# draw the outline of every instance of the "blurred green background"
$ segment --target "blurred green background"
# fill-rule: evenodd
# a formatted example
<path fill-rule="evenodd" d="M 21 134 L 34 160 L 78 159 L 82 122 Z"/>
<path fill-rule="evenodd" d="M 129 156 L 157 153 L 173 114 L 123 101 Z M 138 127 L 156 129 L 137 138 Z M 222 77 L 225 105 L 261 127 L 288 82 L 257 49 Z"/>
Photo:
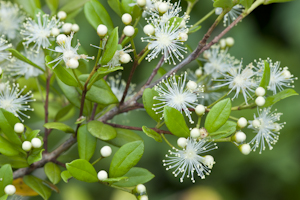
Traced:
<path fill-rule="evenodd" d="M 147 188 L 149 199 L 155 200 L 263 200 L 300 199 L 300 136 L 299 132 L 300 126 L 299 120 L 300 100 L 298 96 L 289 98 L 276 104 L 273 109 L 277 108 L 279 112 L 284 112 L 281 121 L 286 123 L 279 140 L 272 151 L 266 150 L 261 155 L 254 151 L 245 157 L 233 144 L 224 143 L 219 145 L 219 150 L 210 152 L 215 158 L 216 163 L 213 168 L 211 175 L 207 176 L 205 180 L 197 179 L 195 184 L 186 178 L 183 184 L 163 167 L 161 161 L 169 148 L 166 143 L 157 144 L 154 140 L 145 136 L 142 132 L 137 132 L 145 139 L 145 153 L 137 166 L 146 168 L 156 176 L 153 180 L 145 184 Z M 287 3 L 261 6 L 230 31 L 225 37 L 232 36 L 235 40 L 235 45 L 230 49 L 229 53 L 239 59 L 243 58 L 245 64 L 259 58 L 265 59 L 269 57 L 274 61 L 281 61 L 281 67 L 288 66 L 291 72 L 297 77 L 300 73 L 299 65 L 300 61 L 300 0 Z M 51 200 L 127 200 L 136 199 L 132 196 L 99 184 L 87 184 L 72 179 L 68 185 L 62 182 L 57 186 L 61 189 L 60 194 L 52 194 Z M 78 35 L 80 42 L 90 55 L 96 55 L 96 49 L 89 44 L 98 44 L 99 39 L 95 31 L 86 20 L 83 11 L 75 19 L 80 27 Z M 112 121 L 135 126 L 145 125 L 150 126 L 155 125 L 142 109 L 118 116 Z M 139 87 L 150 73 L 159 60 L 155 60 L 150 63 L 144 61 L 137 70 L 133 82 Z M 200 0 L 192 12 L 189 25 L 194 23 L 213 8 L 211 0 Z M 212 15 L 203 25 L 201 29 L 190 37 L 187 43 L 194 49 L 216 16 Z M 104 0 L 100 0 L 110 13 L 115 26 L 123 27 L 121 21 Z M 66 154 L 62 156 L 60 160 L 69 161 L 78 157 L 77 151 L 75 147 Z M 60 133 L 55 132 L 50 137 L 50 146 L 54 147 L 59 144 Z M 102 161 L 95 165 L 97 170 L 109 170 L 109 162 Z M 244 116 L 251 120 L 256 110 L 249 112 L 235 112 L 236 117 Z M 139 52 L 146 45 L 140 41 L 140 36 L 144 36 L 141 30 L 135 41 Z M 123 77 L 127 79 L 130 69 L 130 65 L 126 65 Z M 217 35 L 223 28 L 222 22 L 212 34 Z M 299 81 L 295 81 L 295 91 L 300 92 Z M 198 65 L 194 62 L 187 66 L 195 70 Z M 38 170 L 36 173 L 43 178 L 43 170 Z M 167 137 L 175 144 L 177 137 Z M 138 27 L 142 28 L 146 21 L 142 20 Z M 96 159 L 99 155 L 98 150 L 92 160 Z M 182 1 L 182 6 L 186 8 L 186 2 Z M 249 136 L 248 140 L 253 137 L 248 129 Z M 99 146 L 104 146 L 105 142 L 99 142 Z M 69 0 L 61 0 L 62 5 Z M 37 121 L 32 127 L 40 125 Z M 40 199 L 40 197 L 33 197 L 29 199 Z"/>

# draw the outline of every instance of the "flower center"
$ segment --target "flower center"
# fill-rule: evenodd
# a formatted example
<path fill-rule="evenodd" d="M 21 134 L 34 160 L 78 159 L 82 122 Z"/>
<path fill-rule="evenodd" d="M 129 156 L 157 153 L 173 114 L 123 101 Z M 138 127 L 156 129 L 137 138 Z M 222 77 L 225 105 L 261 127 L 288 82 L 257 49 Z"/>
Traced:
<path fill-rule="evenodd" d="M 192 149 L 188 149 L 190 150 L 186 150 L 185 153 L 185 159 L 190 159 L 190 160 L 195 158 L 196 154 L 194 150 Z"/>
<path fill-rule="evenodd" d="M 235 85 L 243 85 L 244 81 L 244 80 L 241 75 L 239 75 L 235 77 L 233 81 Z"/>
<path fill-rule="evenodd" d="M 10 100 L 2 100 L 0 103 L 1 107 L 5 109 L 6 110 L 7 110 L 12 107 L 11 102 Z"/>
<path fill-rule="evenodd" d="M 184 96 L 181 94 L 177 94 L 174 98 L 175 105 L 176 104 L 180 104 L 184 103 Z"/>
<path fill-rule="evenodd" d="M 49 32 L 42 29 L 43 30 L 40 30 L 37 34 L 39 38 L 45 38 L 49 37 L 50 33 L 49 35 Z"/>
<path fill-rule="evenodd" d="M 63 55 L 66 59 L 70 59 L 75 56 L 74 55 L 73 51 L 69 50 L 65 50 L 67 51 L 64 51 Z"/>
<path fill-rule="evenodd" d="M 168 34 L 163 33 L 159 35 L 157 40 L 160 45 L 163 46 L 168 46 L 172 43 L 171 42 L 170 38 Z"/>

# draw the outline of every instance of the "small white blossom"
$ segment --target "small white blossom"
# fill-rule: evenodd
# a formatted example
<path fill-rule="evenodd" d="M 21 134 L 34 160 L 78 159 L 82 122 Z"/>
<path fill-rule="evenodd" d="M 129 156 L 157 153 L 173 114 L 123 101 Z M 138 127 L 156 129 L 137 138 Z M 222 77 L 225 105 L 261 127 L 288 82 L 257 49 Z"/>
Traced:
<path fill-rule="evenodd" d="M 185 115 L 188 117 L 190 122 L 193 123 L 193 121 L 191 117 L 191 113 L 188 108 L 193 108 L 198 105 L 197 104 L 197 94 L 189 90 L 185 87 L 186 83 L 186 77 L 187 73 L 183 73 L 180 77 L 176 78 L 175 75 L 170 76 L 170 78 L 162 81 L 157 85 L 153 88 L 158 92 L 159 96 L 156 96 L 153 98 L 162 102 L 152 105 L 154 106 L 153 110 L 158 112 L 157 113 L 163 112 L 163 108 L 166 106 L 169 106 L 174 108 L 181 112 L 184 111 Z"/>
<path fill-rule="evenodd" d="M 132 49 L 127 49 L 132 45 L 129 45 L 123 48 L 124 49 L 118 50 L 116 51 L 112 59 L 105 65 L 102 67 L 106 67 L 107 66 L 111 68 L 119 66 L 121 66 L 124 60 L 124 64 L 128 63 L 131 60 L 131 59 L 130 55 L 128 53 L 132 52 L 134 50 Z M 98 48 L 100 47 L 96 46 L 92 45 L 95 47 Z M 130 57 L 130 59 L 129 61 L 129 57 Z"/>
<path fill-rule="evenodd" d="M 188 138 L 186 147 L 182 150 L 179 150 L 173 147 L 173 151 L 169 150 L 170 155 L 166 155 L 167 159 L 163 161 L 163 165 L 167 167 L 166 170 L 174 169 L 173 173 L 175 177 L 182 173 L 180 180 L 180 182 L 183 182 L 184 177 L 190 178 L 193 183 L 195 182 L 194 173 L 195 171 L 197 175 L 203 179 L 205 178 L 205 175 L 209 175 L 211 171 L 212 166 L 214 163 L 213 159 L 209 158 L 209 159 L 204 156 L 199 155 L 210 151 L 217 148 L 216 144 L 207 143 L 205 139 L 198 141 L 196 139 Z"/>
<path fill-rule="evenodd" d="M 0 37 L 0 62 L 6 59 L 7 60 L 11 59 L 11 53 L 5 50 L 7 49 L 13 46 L 11 45 L 13 44 L 6 44 L 9 42 L 7 41 L 2 37 L 4 36 Z"/>
<path fill-rule="evenodd" d="M 282 114 L 283 113 L 278 113 L 270 112 L 271 108 L 272 107 L 268 107 L 268 108 L 261 109 L 258 111 L 258 115 L 257 117 L 254 113 L 254 120 L 250 121 L 250 125 L 247 127 L 254 130 L 253 132 L 257 133 L 255 137 L 250 141 L 250 144 L 254 144 L 252 148 L 254 152 L 260 145 L 260 152 L 259 152 L 261 155 L 262 150 L 265 150 L 267 144 L 270 150 L 271 150 L 273 145 L 278 141 L 279 136 L 279 132 L 282 127 L 282 123 L 278 124 L 277 121 L 279 121 Z M 257 121 L 261 122 L 259 123 L 251 123 Z"/>
<path fill-rule="evenodd" d="M 229 12 L 225 14 L 223 20 L 224 26 L 229 26 L 243 11 L 244 7 L 241 5 L 240 4 L 233 6 L 233 7 Z M 215 14 L 218 15 L 220 15 L 223 11 L 223 9 L 219 7 L 216 10 Z"/>
<path fill-rule="evenodd" d="M 22 95 L 22 93 L 26 87 L 26 86 L 22 89 L 20 90 L 18 84 L 13 84 L 12 88 L 9 86 L 7 81 L 3 90 L 0 90 L 0 108 L 2 108 L 13 114 L 17 117 L 23 122 L 24 120 L 21 119 L 21 115 L 22 116 L 29 118 L 31 118 L 22 112 L 25 111 L 33 111 L 33 109 L 27 104 L 30 102 L 35 101 L 35 99 L 31 99 L 33 96 L 30 91 L 24 95 Z"/>

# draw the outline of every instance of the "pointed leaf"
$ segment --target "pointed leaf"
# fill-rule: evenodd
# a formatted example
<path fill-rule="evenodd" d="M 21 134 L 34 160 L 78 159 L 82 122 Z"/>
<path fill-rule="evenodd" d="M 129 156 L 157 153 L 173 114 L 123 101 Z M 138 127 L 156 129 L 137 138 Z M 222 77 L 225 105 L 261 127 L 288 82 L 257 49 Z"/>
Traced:
<path fill-rule="evenodd" d="M 42 158 L 42 152 L 46 149 L 34 149 L 30 154 L 27 160 L 29 165 L 30 165 L 35 162 L 40 161 Z"/>
<path fill-rule="evenodd" d="M 14 124 L 18 122 L 20 122 L 16 116 L 15 116 L 11 113 L 1 108 L 0 109 L 0 128 L 3 133 L 4 133 L 8 140 L 18 145 L 21 145 L 22 143 L 20 139 L 16 133 L 14 131 Z"/>
<path fill-rule="evenodd" d="M 105 141 L 110 140 L 116 137 L 117 135 L 117 133 L 115 129 L 114 128 L 99 121 L 97 121 L 93 120 L 95 121 L 90 121 L 87 126 L 87 128 L 89 132 L 90 133 L 97 138 L 98 138 Z"/>
<path fill-rule="evenodd" d="M 107 41 L 103 55 L 101 61 L 101 65 L 106 65 L 113 57 L 117 49 L 118 45 L 119 36 L 118 35 L 118 27 L 114 28 L 109 37 Z"/>
<path fill-rule="evenodd" d="M 226 123 L 215 132 L 209 134 L 210 138 L 212 139 L 216 139 L 225 138 L 229 136 L 236 131 L 237 123 L 232 121 L 227 121 Z"/>
<path fill-rule="evenodd" d="M 272 96 L 267 97 L 266 100 L 266 101 L 263 107 L 268 107 L 276 103 L 281 100 L 291 96 L 298 95 L 299 95 L 295 90 L 291 89 L 287 89 L 285 90 L 284 90 Z"/>
<path fill-rule="evenodd" d="M 143 141 L 143 140 L 139 135 L 132 131 L 127 129 L 115 128 L 116 132 L 117 130 L 117 136 L 113 139 L 105 142 L 107 142 L 115 146 L 120 147 L 130 142 L 139 141 L 137 140 Z"/>
<path fill-rule="evenodd" d="M 13 180 L 13 174 L 12 167 L 8 164 L 4 165 L 3 165 L 0 170 L 0 196 L 6 195 L 5 194 L 4 189 L 7 185 L 12 184 Z"/>
<path fill-rule="evenodd" d="M 58 167 L 55 163 L 49 162 L 44 166 L 44 169 L 45 173 L 50 181 L 54 184 L 56 184 L 60 182 L 61 178 L 60 173 L 61 175 L 61 171 L 59 167 L 59 165 Z"/>
<path fill-rule="evenodd" d="M 58 122 L 50 122 L 43 125 L 43 126 L 48 129 L 53 129 L 60 130 L 67 133 L 74 133 L 74 130 L 72 128 L 65 124 Z"/>
<path fill-rule="evenodd" d="M 13 168 L 24 168 L 29 166 L 29 163 L 28 165 L 27 160 L 21 157 L 17 156 L 9 156 L 9 157 L 4 155 L 0 155 L 0 166 L 2 166 L 6 164 L 10 164 Z"/>
<path fill-rule="evenodd" d="M 142 126 L 142 129 L 145 134 L 149 137 L 153 138 L 154 140 L 158 142 L 162 142 L 162 138 L 160 134 L 159 134 L 155 131 L 145 126 Z"/>
<path fill-rule="evenodd" d="M 183 116 L 179 111 L 174 108 L 167 106 L 165 106 L 164 109 L 164 117 L 166 125 L 170 131 L 171 132 L 175 135 L 179 137 L 187 137 L 191 134 L 190 133 L 189 129 L 185 121 Z"/>
<path fill-rule="evenodd" d="M 61 175 L 62 178 L 65 183 L 69 183 L 68 182 L 72 177 L 72 176 L 69 171 L 66 170 L 62 172 Z"/>
<path fill-rule="evenodd" d="M 269 85 L 270 77 L 270 70 L 269 63 L 266 61 L 264 61 L 264 72 L 260 83 L 259 86 L 264 88 L 266 91 L 268 86 Z"/>
<path fill-rule="evenodd" d="M 0 153 L 7 156 L 15 156 L 19 155 L 19 151 L 15 148 L 16 147 L 4 138 L 1 135 L 0 137 Z"/>
<path fill-rule="evenodd" d="M 49 198 L 51 195 L 51 190 L 50 188 L 46 186 L 45 181 L 42 180 L 36 177 L 31 175 L 28 175 L 23 177 L 23 180 L 25 183 L 27 185 L 35 191 L 45 200 L 49 199 Z"/>
<path fill-rule="evenodd" d="M 73 177 L 81 181 L 86 182 L 90 182 L 88 183 L 94 182 L 98 182 L 97 173 L 94 167 L 87 161 L 83 159 L 78 159 L 71 162 L 72 163 L 67 163 L 66 166 L 67 169 Z"/>
<path fill-rule="evenodd" d="M 120 1 L 118 0 L 107 0 L 107 1 L 109 5 L 116 13 L 117 14 L 118 14 L 120 18 L 122 16 L 121 12 Z"/>
<path fill-rule="evenodd" d="M 16 193 L 15 193 L 16 195 L 25 196 L 38 196 L 39 194 L 32 189 L 27 185 L 24 183 L 23 178 L 18 178 L 14 180 L 13 179 L 13 184 L 16 188 Z"/>
<path fill-rule="evenodd" d="M 86 125 L 82 125 L 78 130 L 77 139 L 78 143 L 78 147 L 79 157 L 88 161 L 90 160 L 94 153 L 96 148 L 97 140 L 94 136 L 92 136 L 88 130 Z"/>
<path fill-rule="evenodd" d="M 162 113 L 155 113 L 157 112 L 153 110 L 153 105 L 159 102 L 159 101 L 154 99 L 155 96 L 158 96 L 158 94 L 156 90 L 150 88 L 146 88 L 143 93 L 143 98 L 142 96 L 144 107 L 149 116 L 155 120 L 157 122 L 159 122 L 161 117 L 162 117 Z"/>

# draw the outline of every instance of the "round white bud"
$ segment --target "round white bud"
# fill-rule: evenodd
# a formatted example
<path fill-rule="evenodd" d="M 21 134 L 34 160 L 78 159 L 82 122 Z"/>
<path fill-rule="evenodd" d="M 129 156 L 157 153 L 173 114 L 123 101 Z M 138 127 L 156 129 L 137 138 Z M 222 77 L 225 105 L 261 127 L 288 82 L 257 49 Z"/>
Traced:
<path fill-rule="evenodd" d="M 240 131 L 239 131 L 237 132 L 236 132 L 234 136 L 234 140 L 238 143 L 241 143 L 245 141 L 246 139 L 246 134 L 244 132 Z"/>
<path fill-rule="evenodd" d="M 122 22 L 126 25 L 130 24 L 132 21 L 132 16 L 130 14 L 126 13 L 124 15 L 123 13 L 121 20 L 122 18 Z"/>
<path fill-rule="evenodd" d="M 105 146 L 101 148 L 100 153 L 102 157 L 109 157 L 111 155 L 112 151 L 111 147 L 109 146 Z"/>
<path fill-rule="evenodd" d="M 243 153 L 244 155 L 248 155 L 251 151 L 251 148 L 249 144 L 242 144 L 239 148 L 242 154 Z"/>
<path fill-rule="evenodd" d="M 108 30 L 106 26 L 102 24 L 100 24 L 97 28 L 97 34 L 101 37 L 105 36 L 107 34 Z"/>
<path fill-rule="evenodd" d="M 153 35 L 155 33 L 155 29 L 154 28 L 151 24 L 148 24 L 144 26 L 143 30 L 146 35 Z"/>
<path fill-rule="evenodd" d="M 14 185 L 7 185 L 4 189 L 5 194 L 9 195 L 13 195 L 16 191 L 16 189 Z"/>
<path fill-rule="evenodd" d="M 60 33 L 59 29 L 57 28 L 52 28 L 51 31 L 51 35 L 55 37 L 59 35 Z"/>
<path fill-rule="evenodd" d="M 198 85 L 196 85 L 198 84 L 194 81 L 189 80 L 186 86 L 188 90 L 192 91 L 196 90 Z"/>
<path fill-rule="evenodd" d="M 30 151 L 32 147 L 32 146 L 31 142 L 27 141 L 24 141 L 22 144 L 22 149 L 25 151 Z"/>
<path fill-rule="evenodd" d="M 136 186 L 136 190 L 139 194 L 144 193 L 146 192 L 146 188 L 145 185 L 141 184 L 139 184 Z"/>
<path fill-rule="evenodd" d="M 168 11 L 169 7 L 168 3 L 164 2 L 160 3 L 158 7 L 158 11 L 162 14 L 166 13 Z"/>
<path fill-rule="evenodd" d="M 200 104 L 196 106 L 195 111 L 198 116 L 200 116 L 204 114 L 205 112 L 205 107 L 201 104 Z"/>
<path fill-rule="evenodd" d="M 78 32 L 80 28 L 78 24 L 73 24 L 71 28 L 72 31 L 74 32 Z"/>
<path fill-rule="evenodd" d="M 219 42 L 221 49 L 225 49 L 226 47 L 226 40 L 225 39 L 221 39 Z"/>
<path fill-rule="evenodd" d="M 14 130 L 15 132 L 20 134 L 23 133 L 25 128 L 23 124 L 21 123 L 16 123 L 14 126 Z"/>
<path fill-rule="evenodd" d="M 177 143 L 178 146 L 182 148 L 185 148 L 187 144 L 187 139 L 183 137 L 179 137 L 181 138 L 178 138 Z"/>
<path fill-rule="evenodd" d="M 178 34 L 178 40 L 182 42 L 184 42 L 188 40 L 188 36 L 187 33 L 181 32 Z"/>
<path fill-rule="evenodd" d="M 258 87 L 257 89 L 256 87 L 255 94 L 257 96 L 264 96 L 265 94 L 265 89 L 262 87 Z"/>
<path fill-rule="evenodd" d="M 227 39 L 226 37 L 226 44 L 228 47 L 232 47 L 233 46 L 235 41 L 234 40 L 232 37 L 228 37 Z"/>
<path fill-rule="evenodd" d="M 190 136 L 193 138 L 197 138 L 200 137 L 200 129 L 196 128 L 193 128 L 190 132 Z"/>
<path fill-rule="evenodd" d="M 66 12 L 62 11 L 60 11 L 57 13 L 57 17 L 62 20 L 66 19 L 67 15 Z"/>
<path fill-rule="evenodd" d="M 100 181 L 106 180 L 108 177 L 108 173 L 104 170 L 102 170 L 98 172 L 97 176 Z"/>
<path fill-rule="evenodd" d="M 259 120 L 256 119 L 252 121 L 252 126 L 255 128 L 259 128 L 261 124 Z"/>
<path fill-rule="evenodd" d="M 209 59 L 211 57 L 211 53 L 208 51 L 204 51 L 203 56 L 205 59 Z"/>
<path fill-rule="evenodd" d="M 246 118 L 242 117 L 238 119 L 237 124 L 240 128 L 243 128 L 247 126 L 247 122 Z"/>
<path fill-rule="evenodd" d="M 64 34 L 59 34 L 56 39 L 56 41 L 59 45 L 64 44 L 67 38 L 68 37 Z"/>
<path fill-rule="evenodd" d="M 71 59 L 67 61 L 66 66 L 72 69 L 74 69 L 78 68 L 79 64 L 78 60 L 74 58 L 71 58 Z"/>
<path fill-rule="evenodd" d="M 261 96 L 260 96 L 256 98 L 255 101 L 256 105 L 259 106 L 263 106 L 265 103 L 265 98 Z"/>
<path fill-rule="evenodd" d="M 196 70 L 195 73 L 195 74 L 198 78 L 202 76 L 203 73 L 201 69 L 200 68 Z"/>
<path fill-rule="evenodd" d="M 215 163 L 214 160 L 213 156 L 209 155 L 205 155 L 207 156 L 204 156 L 204 164 L 206 165 L 211 169 Z"/>
<path fill-rule="evenodd" d="M 138 6 L 143 7 L 146 5 L 146 0 L 138 0 L 136 1 Z"/>
<path fill-rule="evenodd" d="M 131 61 L 131 57 L 128 53 L 124 53 L 120 55 L 120 62 L 124 64 L 126 64 L 130 62 Z"/>
<path fill-rule="evenodd" d="M 284 77 L 286 79 L 290 79 L 292 75 L 291 74 L 289 70 L 285 69 L 282 71 L 283 78 Z"/>
<path fill-rule="evenodd" d="M 141 198 L 138 200 L 148 200 L 148 196 L 147 195 L 143 195 L 139 197 Z"/>
<path fill-rule="evenodd" d="M 127 37 L 130 37 L 134 35 L 135 31 L 133 26 L 129 25 L 128 25 L 124 27 L 123 32 Z"/>
<path fill-rule="evenodd" d="M 215 14 L 218 15 L 219 15 L 223 12 L 223 8 L 219 7 L 218 6 L 215 10 Z"/>
<path fill-rule="evenodd" d="M 200 128 L 200 136 L 202 139 L 207 137 L 208 135 L 208 133 L 206 129 L 204 128 Z"/>
<path fill-rule="evenodd" d="M 38 138 L 33 138 L 31 141 L 32 147 L 35 148 L 40 148 L 42 145 L 42 141 Z"/>
<path fill-rule="evenodd" d="M 70 23 L 65 23 L 64 25 L 63 23 L 62 29 L 64 33 L 69 34 L 71 32 L 72 28 L 72 24 Z"/>

